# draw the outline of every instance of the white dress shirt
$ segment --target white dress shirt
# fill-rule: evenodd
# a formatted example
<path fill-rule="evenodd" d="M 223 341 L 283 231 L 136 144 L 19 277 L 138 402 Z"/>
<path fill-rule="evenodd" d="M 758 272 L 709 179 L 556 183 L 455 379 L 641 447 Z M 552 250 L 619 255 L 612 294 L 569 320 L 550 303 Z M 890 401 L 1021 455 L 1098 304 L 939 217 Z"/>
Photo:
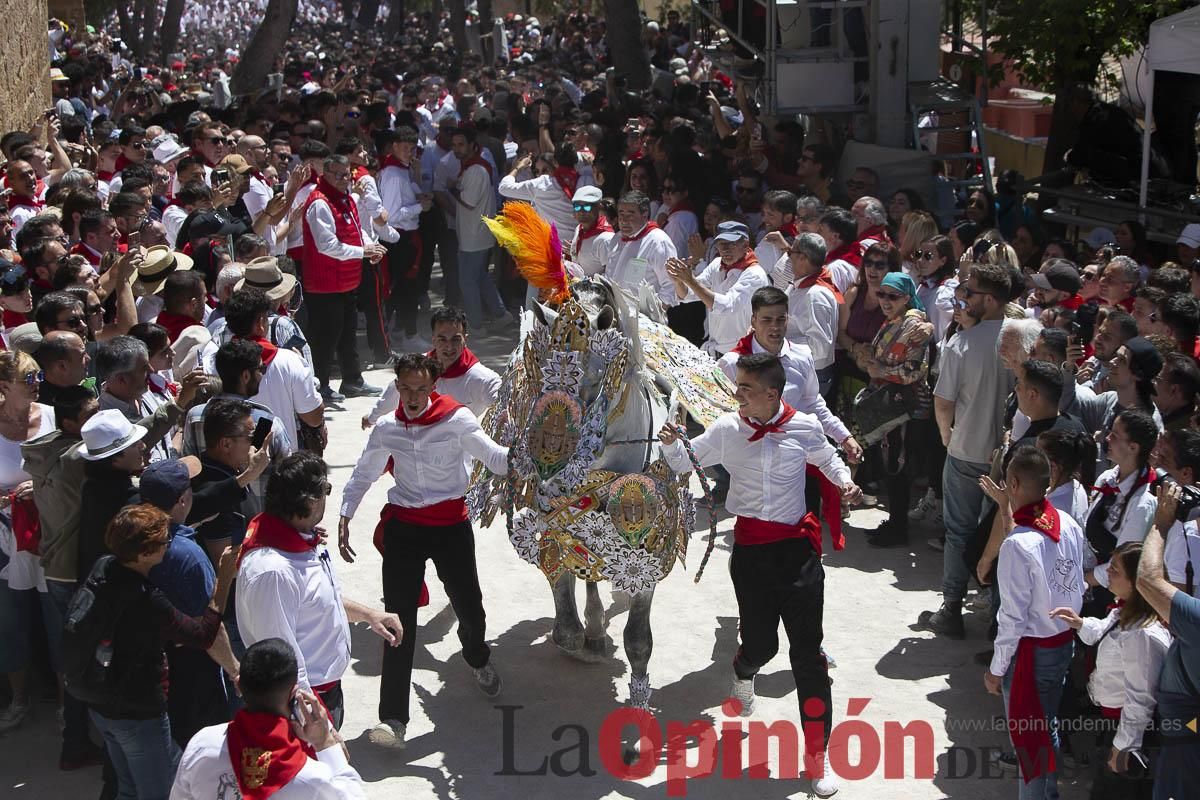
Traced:
<path fill-rule="evenodd" d="M 580 226 L 577 225 L 572 237 L 574 256 L 573 261 L 580 266 L 586 276 L 590 276 L 604 272 L 613 248 L 613 241 L 618 234 L 612 231 L 598 233 L 585 239 L 580 239 Z"/>
<path fill-rule="evenodd" d="M 249 180 L 246 192 L 243 196 L 246 208 L 252 220 L 256 221 L 263 212 L 270 201 L 274 196 L 273 188 L 265 181 L 252 174 L 246 173 Z M 271 251 L 275 250 L 276 240 L 274 226 L 268 225 L 264 233 L 264 237 Z"/>
<path fill-rule="evenodd" d="M 304 223 L 311 231 L 316 248 L 320 253 L 340 261 L 360 261 L 363 257 L 363 247 L 342 242 L 338 237 L 331 205 L 326 202 L 313 202 L 305 213 Z"/>
<path fill-rule="evenodd" d="M 756 289 L 769 285 L 768 275 L 760 264 L 755 264 L 739 270 L 724 270 L 720 256 L 708 264 L 697 277 L 697 282 L 714 292 L 713 307 L 707 311 L 708 338 L 715 346 L 717 352 L 725 353 L 732 349 L 749 329 L 752 314 L 751 297 Z"/>
<path fill-rule="evenodd" d="M 917 296 L 924 306 L 930 322 L 933 326 L 932 339 L 936 342 L 941 342 L 949 325 L 952 320 L 954 296 L 959 281 L 954 277 L 949 277 L 939 282 L 928 280 L 917 280 Z"/>
<path fill-rule="evenodd" d="M 781 250 L 771 243 L 766 240 L 766 234 L 763 238 L 756 246 L 754 250 L 760 264 L 770 273 L 779 264 L 780 260 L 787 258 L 787 250 Z M 791 270 L 790 264 L 785 262 L 784 266 L 790 275 Z"/>
<path fill-rule="evenodd" d="M 736 412 L 722 415 L 703 434 L 692 440 L 693 450 L 702 467 L 721 463 L 730 472 L 730 484 L 725 507 L 731 514 L 790 525 L 796 525 L 807 513 L 804 496 L 806 465 L 811 462 L 837 486 L 844 487 L 851 482 L 850 472 L 823 434 L 820 423 L 815 416 L 797 411 L 780 433 L 771 433 L 754 442 L 748 441 L 755 432 Z M 673 471 L 684 472 L 693 468 L 682 442 L 677 441 L 662 450 Z M 783 412 L 783 406 L 767 423 L 775 422 Z"/>
<path fill-rule="evenodd" d="M 294 248 L 303 247 L 304 243 L 303 234 L 303 220 L 299 220 L 297 224 L 290 226 L 285 249 L 289 250 Z M 316 185 L 315 180 L 301 186 L 296 195 L 289 213 L 294 210 L 303 207 Z"/>
<path fill-rule="evenodd" d="M 778 355 L 785 370 L 786 382 L 782 399 L 798 411 L 813 415 L 818 419 L 826 436 L 839 444 L 851 435 L 849 430 L 836 414 L 832 412 L 819 392 L 819 385 L 811 353 L 806 345 L 791 343 L 785 339 Z M 736 381 L 737 364 L 740 354 L 727 351 L 718 362 L 718 366 L 731 381 Z M 753 353 L 769 352 L 752 336 L 751 347 Z"/>
<path fill-rule="evenodd" d="M 1080 610 L 1086 585 L 1083 574 L 1083 554 L 1085 542 L 1080 526 L 1066 514 L 1059 514 L 1060 537 L 1058 542 L 1031 527 L 1018 525 L 1005 539 L 1000 548 L 996 580 L 1000 590 L 1001 604 L 997 616 L 998 628 L 990 670 L 992 675 L 1004 677 L 1015 654 L 1020 639 L 1024 637 L 1047 638 L 1069 629 L 1064 621 L 1050 617 L 1050 610 L 1066 606 L 1076 612 Z"/>
<path fill-rule="evenodd" d="M 1046 497 L 1054 507 L 1061 513 L 1068 514 L 1082 528 L 1085 523 L 1089 506 L 1087 491 L 1079 481 L 1073 479 L 1049 491 Z"/>
<path fill-rule="evenodd" d="M 505 198 L 529 201 L 541 217 L 557 227 L 560 238 L 565 245 L 573 240 L 576 224 L 572 201 L 563 188 L 552 175 L 544 175 L 527 180 L 519 180 L 512 175 L 506 175 L 499 181 L 499 192 Z M 592 182 L 581 175 L 576 188 L 591 185 Z"/>
<path fill-rule="evenodd" d="M 638 258 L 646 260 L 647 264 L 643 279 L 648 283 L 665 307 L 673 307 L 679 303 L 674 283 L 667 274 L 665 266 L 667 260 L 677 257 L 677 251 L 671 239 L 660 229 L 652 229 L 639 238 L 625 237 L 618 232 L 611 241 L 612 250 L 609 256 L 606 274 L 620 283 L 619 277 L 627 274 L 631 260 Z M 629 290 L 637 295 L 637 286 L 624 286 Z M 644 226 L 638 233 L 646 231 Z"/>
<path fill-rule="evenodd" d="M 384 207 L 388 211 L 389 224 L 400 230 L 409 231 L 417 230 L 422 209 L 417 195 L 420 187 L 412 180 L 410 169 L 390 164 L 379 171 L 378 178 L 378 189 Z"/>
<path fill-rule="evenodd" d="M 849 262 L 842 259 L 836 259 L 825 266 L 830 270 L 831 280 L 841 293 L 847 292 L 850 287 L 855 284 L 858 278 L 858 268 Z"/>
<path fill-rule="evenodd" d="M 185 243 L 177 243 L 178 233 L 189 212 L 181 206 L 172 204 L 163 211 L 161 221 L 163 225 L 168 244 L 174 249 L 181 249 Z"/>
<path fill-rule="evenodd" d="M 1114 549 L 1125 542 L 1143 542 L 1153 522 L 1157 507 L 1157 499 L 1148 485 L 1143 484 L 1133 489 L 1134 484 L 1145 477 L 1142 470 L 1136 470 L 1117 484 L 1118 467 L 1113 467 L 1097 476 L 1096 486 L 1116 485 L 1120 496 L 1110 505 L 1104 526 L 1117 540 Z M 1086 549 L 1087 562 L 1084 567 L 1093 569 L 1093 576 L 1099 585 L 1108 588 L 1108 563 L 1098 564 L 1090 546 Z M 1103 496 L 1100 492 L 1093 492 L 1088 513 L 1090 518 Z"/>
<path fill-rule="evenodd" d="M 189 742 L 181 757 L 169 800 L 212 800 L 216 798 L 232 799 L 240 796 L 228 746 L 227 734 L 228 722 L 200 729 Z M 340 744 L 336 743 L 316 753 L 316 759 L 310 758 L 290 782 L 271 795 L 272 800 L 363 800 L 367 797 L 360 775 L 348 762 Z"/>
<path fill-rule="evenodd" d="M 699 231 L 699 222 L 695 213 L 689 209 L 670 210 L 662 229 L 672 241 L 678 253 L 688 254 L 688 238 Z"/>
<path fill-rule="evenodd" d="M 238 629 L 246 647 L 267 638 L 278 637 L 287 642 L 296 654 L 298 665 L 297 683 L 305 689 L 338 681 L 350 664 L 351 656 L 350 630 L 340 591 L 327 548 L 319 544 L 315 549 L 292 553 L 269 547 L 256 548 L 246 553 L 238 570 L 236 589 L 236 609 Z"/>
<path fill-rule="evenodd" d="M 436 382 L 436 390 L 439 394 L 447 395 L 468 408 L 478 417 L 482 417 L 484 413 L 496 400 L 501 384 L 501 377 L 495 372 L 480 362 L 471 366 L 463 375 L 451 378 L 439 377 Z M 395 412 L 399 405 L 399 394 L 394 381 L 389 381 L 368 417 L 369 421 L 373 424 L 386 414 Z"/>
<path fill-rule="evenodd" d="M 312 411 L 321 405 L 322 399 L 318 392 L 311 368 L 300 355 L 290 349 L 280 348 L 264 372 L 258 391 L 250 400 L 270 409 L 285 426 L 290 442 L 299 443 L 297 415 Z"/>
<path fill-rule="evenodd" d="M 1189 560 L 1193 566 L 1193 596 L 1200 597 L 1200 534 L 1197 530 L 1197 523 L 1193 521 L 1182 523 L 1176 521 L 1166 534 L 1163 560 L 1168 580 L 1180 586 L 1186 586 L 1186 570 Z"/>
<path fill-rule="evenodd" d="M 478 460 L 495 475 L 507 473 L 507 449 L 498 445 L 484 432 L 475 416 L 466 408 L 460 408 L 439 422 L 428 425 L 410 425 L 398 420 L 395 415 L 385 416 L 376 423 L 343 492 L 341 516 L 352 518 L 368 488 L 383 474 L 389 458 L 393 459 L 393 485 L 388 492 L 388 503 L 407 508 L 421 508 L 465 496 L 469 477 L 464 453 Z"/>
<path fill-rule="evenodd" d="M 1152 721 L 1156 703 L 1155 697 L 1163 661 L 1171 643 L 1171 637 L 1166 628 L 1158 621 L 1144 627 L 1136 626 L 1123 631 L 1118 624 L 1120 610 L 1113 608 L 1105 619 L 1085 618 L 1078 634 L 1083 643 L 1090 646 L 1100 642 L 1096 655 L 1095 668 L 1088 680 L 1088 694 L 1097 705 L 1121 710 L 1119 726 L 1111 746 L 1119 750 L 1141 747 L 1144 730 Z"/>
<path fill-rule="evenodd" d="M 819 370 L 831 366 L 835 359 L 835 344 L 838 331 L 839 308 L 836 297 L 827 287 L 817 284 L 804 288 L 799 288 L 794 281 L 787 290 L 789 301 L 789 317 L 787 337 L 791 342 L 808 345 L 812 353 L 815 367 Z"/>

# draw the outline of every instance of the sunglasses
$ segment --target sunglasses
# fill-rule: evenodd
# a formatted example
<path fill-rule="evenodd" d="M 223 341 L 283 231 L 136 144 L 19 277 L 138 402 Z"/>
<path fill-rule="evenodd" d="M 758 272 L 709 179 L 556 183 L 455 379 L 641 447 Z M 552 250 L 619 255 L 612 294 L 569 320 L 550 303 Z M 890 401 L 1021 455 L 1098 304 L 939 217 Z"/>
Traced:
<path fill-rule="evenodd" d="M 934 251 L 927 251 L 917 250 L 912 253 L 912 258 L 916 260 L 920 259 L 928 262 L 933 260 L 938 254 Z"/>
<path fill-rule="evenodd" d="M 745 194 L 754 193 L 759 190 L 755 187 L 736 186 L 736 192 L 739 194 Z"/>
<path fill-rule="evenodd" d="M 862 189 L 866 187 L 866 183 L 862 181 L 856 180 L 846 180 L 846 187 L 850 189 Z"/>
<path fill-rule="evenodd" d="M 876 295 L 879 300 L 891 302 L 895 302 L 909 298 L 907 294 L 888 292 L 877 292 Z"/>
<path fill-rule="evenodd" d="M 1082 282 L 1089 282 L 1097 280 L 1097 276 L 1096 273 L 1088 272 L 1084 271 L 1080 276 Z M 1196 271 L 1200 271 L 1200 270 L 1193 270 Z"/>
<path fill-rule="evenodd" d="M 56 324 L 58 326 L 62 326 L 79 327 L 84 325 L 85 321 L 85 317 L 81 315 L 75 314 L 66 318 L 58 320 Z"/>
<path fill-rule="evenodd" d="M 344 115 L 349 119 L 357 119 L 361 117 L 361 112 L 355 111 L 349 111 Z"/>
<path fill-rule="evenodd" d="M 23 379 L 26 385 L 33 386 L 40 384 L 44 381 L 44 372 L 39 370 L 40 371 L 31 371 L 24 374 Z"/>
<path fill-rule="evenodd" d="M 877 270 L 888 270 L 890 265 L 886 260 L 873 259 L 869 260 L 865 260 L 861 263 L 864 269 Z"/>
<path fill-rule="evenodd" d="M 591 203 L 576 203 L 572 205 L 575 212 L 588 212 L 592 211 L 595 206 Z"/>
<path fill-rule="evenodd" d="M 206 140 L 217 145 L 226 145 L 230 142 L 226 137 L 211 137 Z"/>
<path fill-rule="evenodd" d="M 976 295 L 991 296 L 995 297 L 994 293 L 974 290 L 972 290 L 967 286 L 960 284 L 955 290 L 956 295 L 962 295 L 963 299 L 968 299 Z"/>
<path fill-rule="evenodd" d="M 664 193 L 674 193 L 678 191 L 677 187 L 673 185 L 663 185 L 662 189 Z"/>
<path fill-rule="evenodd" d="M 805 162 L 814 162 L 817 160 L 814 156 L 807 154 L 802 154 L 798 161 Z"/>

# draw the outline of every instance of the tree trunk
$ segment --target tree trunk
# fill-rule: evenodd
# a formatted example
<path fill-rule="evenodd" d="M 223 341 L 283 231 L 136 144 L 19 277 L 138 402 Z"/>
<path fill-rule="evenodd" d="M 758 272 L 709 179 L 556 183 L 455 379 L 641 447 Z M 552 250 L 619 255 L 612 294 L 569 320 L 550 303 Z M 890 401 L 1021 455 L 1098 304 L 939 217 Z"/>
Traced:
<path fill-rule="evenodd" d="M 354 19 L 355 5 L 355 0 L 340 0 L 339 4 L 342 11 L 343 23 L 348 26 L 351 25 Z"/>
<path fill-rule="evenodd" d="M 125 3 L 119 3 L 116 8 L 121 36 L 122 41 L 131 49 L 135 46 L 137 37 L 137 27 L 131 13 L 134 9 Z"/>
<path fill-rule="evenodd" d="M 485 67 L 495 64 L 495 45 L 494 36 L 495 26 L 493 13 L 492 0 L 478 0 L 478 7 L 480 30 L 480 40 L 482 52 L 482 62 Z"/>
<path fill-rule="evenodd" d="M 464 0 L 449 0 L 450 18 L 450 26 L 457 55 L 454 62 L 461 63 L 462 56 L 467 52 L 468 48 L 465 25 L 465 7 Z"/>
<path fill-rule="evenodd" d="M 389 0 L 389 11 L 384 30 L 386 40 L 392 41 L 398 38 L 404 26 L 405 11 L 404 4 L 404 0 Z"/>
<path fill-rule="evenodd" d="M 155 39 L 154 32 L 156 26 L 157 10 L 157 4 L 151 0 L 139 0 L 139 8 L 141 28 L 138 37 L 136 52 L 140 61 L 145 62 Z"/>
<path fill-rule="evenodd" d="M 607 0 L 606 5 L 608 31 L 622 31 L 622 35 L 610 36 L 608 41 L 615 75 L 626 77 L 628 88 L 633 91 L 640 91 L 650 88 L 650 65 L 649 58 L 642 44 L 640 11 L 637 0 Z"/>
<path fill-rule="evenodd" d="M 179 40 L 181 21 L 181 17 L 184 10 L 185 0 L 167 0 L 164 10 L 160 34 L 160 57 L 163 64 L 169 63 L 169 55 L 174 52 Z"/>
<path fill-rule="evenodd" d="M 380 0 L 362 0 L 359 7 L 356 24 L 358 29 L 363 30 L 373 30 L 376 24 L 380 4 Z"/>
<path fill-rule="evenodd" d="M 267 75 L 272 72 L 275 61 L 286 43 L 297 11 L 298 0 L 269 0 L 262 22 L 243 51 L 243 57 L 236 67 L 231 83 L 231 90 L 234 95 L 249 94 L 264 89 Z"/>

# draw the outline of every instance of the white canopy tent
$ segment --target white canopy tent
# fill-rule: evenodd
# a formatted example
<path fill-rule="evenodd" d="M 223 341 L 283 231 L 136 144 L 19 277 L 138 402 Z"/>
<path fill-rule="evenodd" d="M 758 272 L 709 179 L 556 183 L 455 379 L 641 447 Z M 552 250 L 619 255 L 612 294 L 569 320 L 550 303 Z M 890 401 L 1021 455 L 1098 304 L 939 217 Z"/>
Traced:
<path fill-rule="evenodd" d="M 1149 89 L 1146 94 L 1140 183 L 1139 206 L 1145 209 L 1147 201 L 1154 99 L 1153 94 L 1155 70 L 1166 70 L 1200 75 L 1200 5 L 1168 17 L 1157 20 L 1150 27 L 1149 41 L 1146 50 L 1146 62 L 1149 72 Z"/>

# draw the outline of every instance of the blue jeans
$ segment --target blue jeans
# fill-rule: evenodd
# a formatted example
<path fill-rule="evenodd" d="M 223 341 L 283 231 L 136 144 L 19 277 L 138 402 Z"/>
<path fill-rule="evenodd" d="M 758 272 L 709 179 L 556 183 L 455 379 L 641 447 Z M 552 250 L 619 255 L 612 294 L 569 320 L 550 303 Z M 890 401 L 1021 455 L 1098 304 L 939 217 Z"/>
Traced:
<path fill-rule="evenodd" d="M 19 672 L 28 667 L 31 654 L 33 603 L 40 603 L 43 621 L 50 647 L 52 668 L 58 671 L 61 636 L 61 627 L 54 624 L 57 615 L 47 594 L 34 589 L 22 590 L 11 590 L 6 580 L 0 580 L 0 643 L 0 673 Z"/>
<path fill-rule="evenodd" d="M 157 718 L 145 720 L 111 720 L 91 710 L 90 717 L 102 736 L 118 779 L 117 800 L 168 800 L 181 755 L 179 747 L 172 738 L 168 716 L 165 712 Z"/>
<path fill-rule="evenodd" d="M 979 485 L 979 479 L 989 471 L 990 464 L 969 462 L 947 456 L 943 471 L 943 514 L 945 533 L 942 592 L 944 602 L 961 602 L 965 595 L 970 575 L 964 560 L 964 553 L 979 524 L 985 496 Z"/>
<path fill-rule="evenodd" d="M 500 316 L 504 311 L 504 306 L 494 282 L 487 270 L 491 249 L 479 251 L 458 251 L 459 282 L 463 307 L 471 327 L 476 329 L 484 324 L 483 314 L 485 307 L 491 317 Z"/>
<path fill-rule="evenodd" d="M 1058 647 L 1050 648 L 1034 648 L 1034 672 L 1039 700 L 1047 719 L 1051 741 L 1057 759 L 1060 743 L 1057 715 L 1066 676 L 1072 658 L 1074 642 L 1070 641 Z M 1019 800 L 1059 800 L 1056 772 L 1045 772 L 1026 784 L 1022 778 L 1018 778 Z M 1015 658 L 1004 677 L 1002 685 L 1003 701 L 1007 712 L 1013 670 L 1015 665 Z"/>

